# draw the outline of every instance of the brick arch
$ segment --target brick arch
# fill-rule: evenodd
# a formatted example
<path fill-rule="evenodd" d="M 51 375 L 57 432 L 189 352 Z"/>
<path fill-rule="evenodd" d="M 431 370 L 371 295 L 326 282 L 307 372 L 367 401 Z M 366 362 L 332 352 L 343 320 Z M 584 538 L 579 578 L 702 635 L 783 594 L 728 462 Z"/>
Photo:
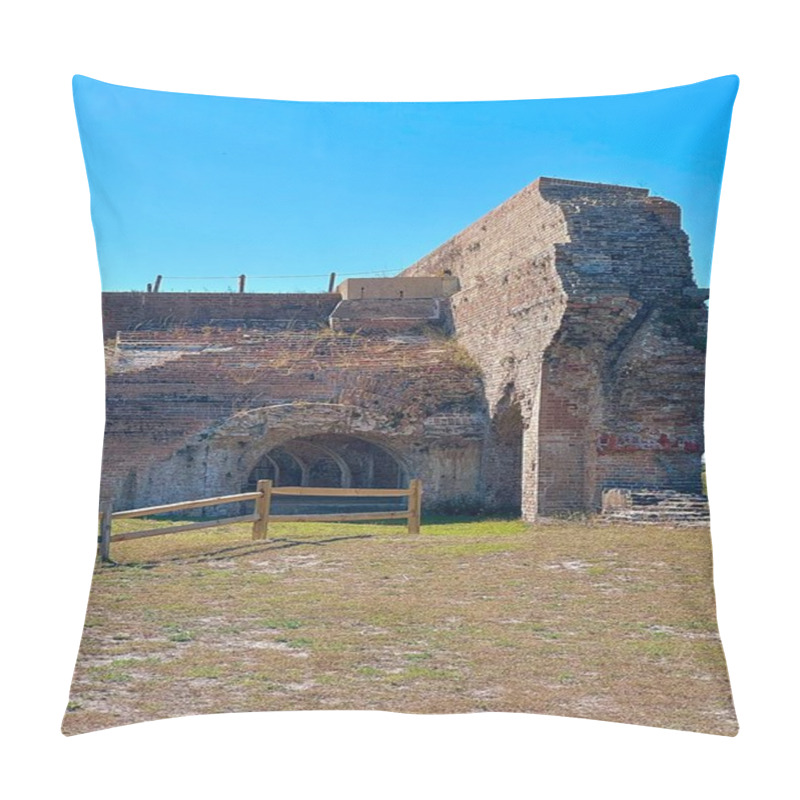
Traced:
<path fill-rule="evenodd" d="M 263 455 L 294 440 L 322 437 L 341 436 L 366 442 L 384 452 L 396 462 L 406 479 L 414 473 L 404 452 L 382 431 L 391 429 L 391 420 L 361 407 L 341 404 L 313 403 L 290 403 L 259 408 L 235 415 L 216 428 L 208 440 L 210 448 L 230 448 L 233 441 L 240 448 L 238 472 L 244 476 L 249 475 Z"/>
<path fill-rule="evenodd" d="M 493 504 L 499 508 L 518 514 L 521 510 L 522 498 L 523 463 L 523 446 L 526 426 L 522 400 L 513 381 L 509 381 L 504 388 L 501 396 L 494 409 L 490 419 L 489 434 L 489 443 L 485 456 L 485 462 L 490 468 L 489 473 L 499 478 L 488 483 L 487 491 Z"/>
<path fill-rule="evenodd" d="M 265 461 L 275 462 L 276 453 L 284 454 L 304 464 L 302 485 L 318 485 L 363 488 L 395 488 L 407 486 L 410 473 L 400 457 L 388 447 L 361 436 L 337 433 L 322 433 L 304 437 L 297 437 L 285 441 L 265 453 L 250 472 L 243 487 L 247 491 L 252 490 L 260 477 L 273 477 L 261 468 Z M 296 481 L 283 480 L 279 478 L 276 485 L 298 485 Z M 331 472 L 333 464 L 339 472 Z"/>
<path fill-rule="evenodd" d="M 318 441 L 314 441 L 310 438 L 299 438 L 286 441 L 280 447 L 281 451 L 306 464 L 303 477 L 304 485 L 324 485 L 339 486 L 343 488 L 348 488 L 352 479 L 348 465 L 335 450 Z M 324 480 L 325 474 L 331 477 Z M 285 481 L 282 485 L 291 485 Z"/>
<path fill-rule="evenodd" d="M 354 450 L 374 445 L 375 464 L 388 461 L 377 453 L 387 454 L 397 466 L 388 479 L 405 482 L 411 478 L 421 479 L 425 488 L 425 501 L 430 507 L 453 498 L 482 493 L 478 478 L 484 441 L 477 421 L 469 428 L 463 424 L 457 431 L 468 430 L 468 436 L 457 436 L 451 428 L 440 426 L 438 417 L 401 423 L 372 407 L 352 404 L 295 402 L 265 406 L 236 413 L 190 437 L 166 459 L 152 465 L 135 505 L 143 506 L 178 500 L 239 493 L 261 457 L 293 439 L 321 436 L 342 436 L 354 443 Z M 358 489 L 366 470 L 356 463 L 351 467 L 355 473 L 354 487 Z M 285 471 L 297 473 L 291 483 L 299 483 L 299 465 L 289 462 L 287 457 Z M 375 488 L 395 488 L 397 484 L 384 482 Z"/>
<path fill-rule="evenodd" d="M 259 480 L 266 479 L 272 480 L 274 485 L 307 485 L 307 465 L 295 454 L 286 452 L 279 448 L 275 448 L 261 457 L 251 471 L 248 477 L 247 484 L 241 488 L 245 491 L 249 491 L 255 488 Z"/>

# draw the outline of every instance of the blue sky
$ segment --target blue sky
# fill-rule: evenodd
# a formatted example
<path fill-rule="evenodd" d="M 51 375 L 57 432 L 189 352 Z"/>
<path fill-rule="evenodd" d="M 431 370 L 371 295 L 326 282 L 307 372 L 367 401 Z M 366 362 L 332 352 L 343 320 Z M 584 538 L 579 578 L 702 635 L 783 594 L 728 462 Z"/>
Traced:
<path fill-rule="evenodd" d="M 423 256 L 537 178 L 546 176 L 644 187 L 681 205 L 699 285 L 708 286 L 720 184 L 737 77 L 729 76 L 687 86 L 637 94 L 573 99 L 432 103 L 314 103 L 215 97 L 125 88 L 76 75 L 73 88 L 92 201 L 92 214 L 104 291 L 144 290 L 157 274 L 165 275 L 161 291 L 235 291 L 237 275 L 245 273 L 250 291 L 325 291 L 330 271 L 340 276 L 397 273 Z"/>

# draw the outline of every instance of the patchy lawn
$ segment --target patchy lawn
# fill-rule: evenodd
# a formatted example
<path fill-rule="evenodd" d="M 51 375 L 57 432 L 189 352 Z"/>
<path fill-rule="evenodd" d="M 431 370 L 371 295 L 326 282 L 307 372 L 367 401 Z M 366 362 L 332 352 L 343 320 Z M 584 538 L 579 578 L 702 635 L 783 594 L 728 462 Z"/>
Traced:
<path fill-rule="evenodd" d="M 525 712 L 581 717 L 729 735 L 737 732 L 724 657 L 717 632 L 711 576 L 711 553 L 708 529 L 556 522 L 534 526 L 515 521 L 429 522 L 418 536 L 409 536 L 402 524 L 281 523 L 270 526 L 270 541 L 253 542 L 248 525 L 114 543 L 111 551 L 117 565 L 97 565 L 63 732 L 73 734 L 152 719 L 217 712 L 319 709 L 374 709 L 414 713 Z M 153 524 L 134 520 L 115 523 L 115 532 Z"/>

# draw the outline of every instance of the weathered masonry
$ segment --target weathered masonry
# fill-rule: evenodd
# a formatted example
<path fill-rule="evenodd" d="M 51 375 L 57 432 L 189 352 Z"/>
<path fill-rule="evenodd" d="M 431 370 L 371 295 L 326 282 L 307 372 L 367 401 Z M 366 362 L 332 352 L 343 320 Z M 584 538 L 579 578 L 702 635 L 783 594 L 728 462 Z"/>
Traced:
<path fill-rule="evenodd" d="M 240 491 L 265 476 L 282 485 L 404 486 L 412 476 L 423 479 L 425 506 L 517 508 L 528 519 L 555 513 L 598 510 L 608 488 L 700 492 L 707 292 L 696 287 L 678 206 L 642 189 L 541 178 L 393 279 L 348 280 L 331 293 L 292 295 L 266 294 L 104 293 L 104 329 L 108 344 L 107 415 L 102 494 L 116 509 Z"/>

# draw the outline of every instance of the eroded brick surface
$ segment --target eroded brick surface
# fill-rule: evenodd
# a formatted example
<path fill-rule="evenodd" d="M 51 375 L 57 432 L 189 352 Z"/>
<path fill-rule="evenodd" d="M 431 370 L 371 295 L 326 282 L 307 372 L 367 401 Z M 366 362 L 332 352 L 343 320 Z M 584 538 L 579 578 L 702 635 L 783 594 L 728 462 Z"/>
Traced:
<path fill-rule="evenodd" d="M 395 281 L 381 298 L 381 283 L 372 280 L 362 302 L 358 292 L 305 295 L 112 293 L 104 295 L 104 331 L 116 344 L 110 349 L 103 496 L 119 508 L 240 491 L 269 451 L 294 440 L 329 435 L 354 437 L 390 451 L 404 477 L 422 477 L 427 505 L 456 500 L 497 507 L 521 507 L 524 516 L 600 509 L 604 491 L 615 488 L 696 492 L 700 490 L 706 313 L 703 292 L 695 286 L 679 207 L 642 189 L 541 178 L 402 273 L 402 277 L 437 277 L 415 286 Z M 441 297 L 429 298 L 430 286 L 446 285 Z M 353 474 L 368 474 L 362 463 Z"/>
<path fill-rule="evenodd" d="M 451 297 L 455 333 L 482 368 L 490 415 L 494 418 L 506 403 L 518 404 L 523 422 L 521 495 L 524 515 L 599 509 L 603 489 L 616 486 L 662 488 L 693 492 L 700 490 L 706 308 L 693 280 L 687 238 L 681 229 L 679 207 L 640 189 L 541 178 L 406 271 L 406 275 L 449 273 L 459 278 L 463 290 Z M 499 495 L 518 455 L 503 446 L 491 427 L 483 457 L 483 480 L 489 491 Z"/>
<path fill-rule="evenodd" d="M 472 363 L 454 342 L 421 334 L 387 335 L 339 334 L 325 327 L 311 331 L 224 330 L 209 326 L 120 333 L 108 369 L 103 496 L 119 509 L 241 491 L 254 465 L 268 451 L 291 439 L 329 433 L 350 434 L 389 448 L 405 469 L 406 475 L 423 478 L 429 503 L 462 493 L 475 494 L 479 485 L 479 456 L 485 421 L 480 376 Z"/>

